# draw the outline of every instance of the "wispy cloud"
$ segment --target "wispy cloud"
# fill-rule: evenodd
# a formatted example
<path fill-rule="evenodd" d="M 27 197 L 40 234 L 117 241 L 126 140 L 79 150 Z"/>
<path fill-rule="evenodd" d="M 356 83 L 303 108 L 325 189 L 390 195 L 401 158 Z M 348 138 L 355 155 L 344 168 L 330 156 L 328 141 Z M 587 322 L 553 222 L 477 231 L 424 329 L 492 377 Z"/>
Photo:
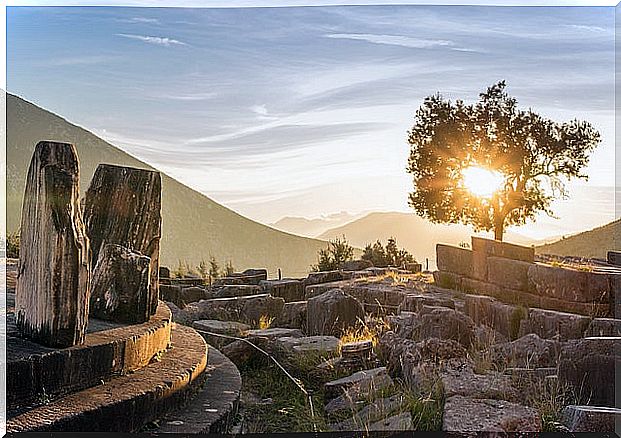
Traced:
<path fill-rule="evenodd" d="M 159 94 L 156 96 L 152 96 L 158 98 L 170 100 L 185 101 L 202 101 L 212 99 L 218 95 L 214 92 L 205 92 L 203 93 L 196 93 L 164 94 Z"/>
<path fill-rule="evenodd" d="M 327 34 L 325 37 L 337 39 L 345 39 L 365 41 L 375 44 L 379 44 L 399 46 L 411 48 L 429 48 L 441 46 L 453 46 L 454 42 L 449 40 L 437 39 L 423 39 L 410 37 L 399 35 L 371 34 L 358 34 L 342 33 L 340 34 Z"/>
<path fill-rule="evenodd" d="M 582 31 L 595 32 L 599 33 L 602 32 L 606 32 L 606 29 L 600 26 L 587 25 L 583 25 L 571 24 L 570 25 L 566 25 L 566 27 L 573 29 Z"/>
<path fill-rule="evenodd" d="M 160 20 L 156 18 L 140 17 L 131 17 L 133 18 L 121 19 L 117 21 L 128 23 L 147 24 L 160 24 Z"/>
<path fill-rule="evenodd" d="M 186 43 L 178 40 L 166 37 L 150 36 L 131 34 L 118 33 L 116 35 L 121 37 L 138 40 L 150 44 L 159 45 L 168 47 L 176 45 L 187 45 Z"/>

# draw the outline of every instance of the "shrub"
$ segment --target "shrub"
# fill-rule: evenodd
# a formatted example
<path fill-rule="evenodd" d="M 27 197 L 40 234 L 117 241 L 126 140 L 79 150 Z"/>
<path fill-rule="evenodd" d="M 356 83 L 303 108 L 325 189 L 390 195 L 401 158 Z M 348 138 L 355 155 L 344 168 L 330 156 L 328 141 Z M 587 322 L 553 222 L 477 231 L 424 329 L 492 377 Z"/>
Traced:
<path fill-rule="evenodd" d="M 7 234 L 6 243 L 6 254 L 7 258 L 19 258 L 20 236 L 19 232 L 15 232 Z"/>
<path fill-rule="evenodd" d="M 327 248 L 319 250 L 318 255 L 318 261 L 317 265 L 314 265 L 310 268 L 315 271 L 332 271 L 340 268 L 344 262 L 349 261 L 353 259 L 354 248 L 348 243 L 344 235 L 340 238 L 338 237 L 333 240 L 330 240 Z"/>
<path fill-rule="evenodd" d="M 368 244 L 365 248 L 361 259 L 370 261 L 376 267 L 386 267 L 388 266 L 401 267 L 408 263 L 416 262 L 413 256 L 406 250 L 402 248 L 398 248 L 395 237 L 390 237 L 385 248 L 378 239 L 374 244 Z"/>

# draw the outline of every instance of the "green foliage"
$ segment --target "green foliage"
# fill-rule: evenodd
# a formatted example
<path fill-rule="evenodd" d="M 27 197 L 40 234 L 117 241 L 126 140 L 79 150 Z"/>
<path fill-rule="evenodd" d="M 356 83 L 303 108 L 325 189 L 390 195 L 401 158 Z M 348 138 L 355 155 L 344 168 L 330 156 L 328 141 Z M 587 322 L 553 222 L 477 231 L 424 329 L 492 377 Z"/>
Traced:
<path fill-rule="evenodd" d="M 219 278 L 221 273 L 220 271 L 220 267 L 217 261 L 214 256 L 211 256 L 209 260 L 209 265 L 208 274 L 211 279 L 217 279 Z"/>
<path fill-rule="evenodd" d="M 501 239 L 505 226 L 523 224 L 529 219 L 534 220 L 540 210 L 552 216 L 551 203 L 556 196 L 566 197 L 565 181 L 574 178 L 587 178 L 583 171 L 589 161 L 590 154 L 600 142 L 600 134 L 590 123 L 576 120 L 562 123 L 555 122 L 529 110 L 518 109 L 516 100 L 505 92 L 506 83 L 502 81 L 482 92 L 477 103 L 469 105 L 460 100 L 453 102 L 445 99 L 439 94 L 427 97 L 416 113 L 414 125 L 407 135 L 411 147 L 407 171 L 412 174 L 414 190 L 409 196 L 409 204 L 420 215 L 438 223 L 459 223 L 471 224 L 478 230 L 494 230 L 497 239 Z M 499 171 L 504 177 L 503 187 L 490 199 L 477 198 L 463 185 L 462 171 L 471 165 Z"/>
<path fill-rule="evenodd" d="M 7 234 L 6 241 L 6 258 L 19 258 L 20 236 L 19 232 L 15 232 Z"/>
<path fill-rule="evenodd" d="M 347 241 L 343 234 L 342 238 L 337 237 L 333 240 L 330 240 L 327 248 L 318 250 L 318 264 L 311 267 L 313 271 L 329 271 L 339 269 L 345 261 L 349 261 L 353 259 L 354 249 Z"/>
<path fill-rule="evenodd" d="M 232 275 L 235 271 L 235 269 L 233 265 L 231 260 L 228 260 L 225 265 L 225 267 L 223 273 L 224 276 L 228 276 Z"/>
<path fill-rule="evenodd" d="M 398 248 L 395 237 L 389 238 L 385 248 L 378 239 L 374 244 L 368 244 L 364 249 L 361 259 L 370 261 L 376 267 L 385 267 L 390 266 L 399 267 L 409 263 L 415 262 L 414 258 L 407 250 Z"/>

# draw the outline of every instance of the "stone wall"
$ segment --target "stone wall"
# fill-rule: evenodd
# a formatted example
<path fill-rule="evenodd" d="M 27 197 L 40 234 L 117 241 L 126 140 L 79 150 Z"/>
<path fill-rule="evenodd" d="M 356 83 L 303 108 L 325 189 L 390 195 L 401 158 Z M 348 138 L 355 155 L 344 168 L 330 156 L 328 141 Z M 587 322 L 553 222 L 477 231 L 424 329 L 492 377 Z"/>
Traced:
<path fill-rule="evenodd" d="M 436 246 L 438 270 L 434 274 L 435 280 L 440 286 L 494 297 L 504 302 L 565 312 L 569 312 L 596 317 L 614 317 L 619 307 L 621 276 L 621 269 L 613 267 L 573 267 L 535 262 L 534 248 L 480 238 L 472 237 L 472 250 L 464 248 L 440 244 Z"/>

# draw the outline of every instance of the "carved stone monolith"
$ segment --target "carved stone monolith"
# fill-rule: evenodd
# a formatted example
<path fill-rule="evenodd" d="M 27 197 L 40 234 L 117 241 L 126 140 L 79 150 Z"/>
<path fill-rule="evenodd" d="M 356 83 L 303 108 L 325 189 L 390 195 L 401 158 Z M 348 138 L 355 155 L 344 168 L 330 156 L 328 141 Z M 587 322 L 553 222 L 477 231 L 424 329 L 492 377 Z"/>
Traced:
<path fill-rule="evenodd" d="M 90 262 L 89 257 L 89 241 L 86 236 L 79 206 L 79 165 L 76 150 L 72 144 L 43 141 L 37 144 L 28 171 L 22 209 L 20 251 L 15 309 L 17 327 L 23 334 L 37 342 L 51 347 L 66 347 L 83 343 L 88 317 Z"/>
<path fill-rule="evenodd" d="M 161 178 L 159 172 L 107 164 L 99 164 L 85 197 L 84 219 L 92 250 L 92 262 L 96 263 L 103 248 L 108 244 L 116 244 L 150 258 L 150 274 L 148 295 L 146 299 L 150 315 L 154 314 L 157 307 L 158 297 L 159 254 L 161 231 Z M 93 289 L 99 287 L 93 282 Z"/>
<path fill-rule="evenodd" d="M 150 286 L 150 258 L 116 244 L 106 244 L 100 251 L 92 277 L 92 284 L 90 304 L 90 315 L 95 318 L 123 323 L 134 324 L 146 322 L 150 316 L 149 290 Z"/>

